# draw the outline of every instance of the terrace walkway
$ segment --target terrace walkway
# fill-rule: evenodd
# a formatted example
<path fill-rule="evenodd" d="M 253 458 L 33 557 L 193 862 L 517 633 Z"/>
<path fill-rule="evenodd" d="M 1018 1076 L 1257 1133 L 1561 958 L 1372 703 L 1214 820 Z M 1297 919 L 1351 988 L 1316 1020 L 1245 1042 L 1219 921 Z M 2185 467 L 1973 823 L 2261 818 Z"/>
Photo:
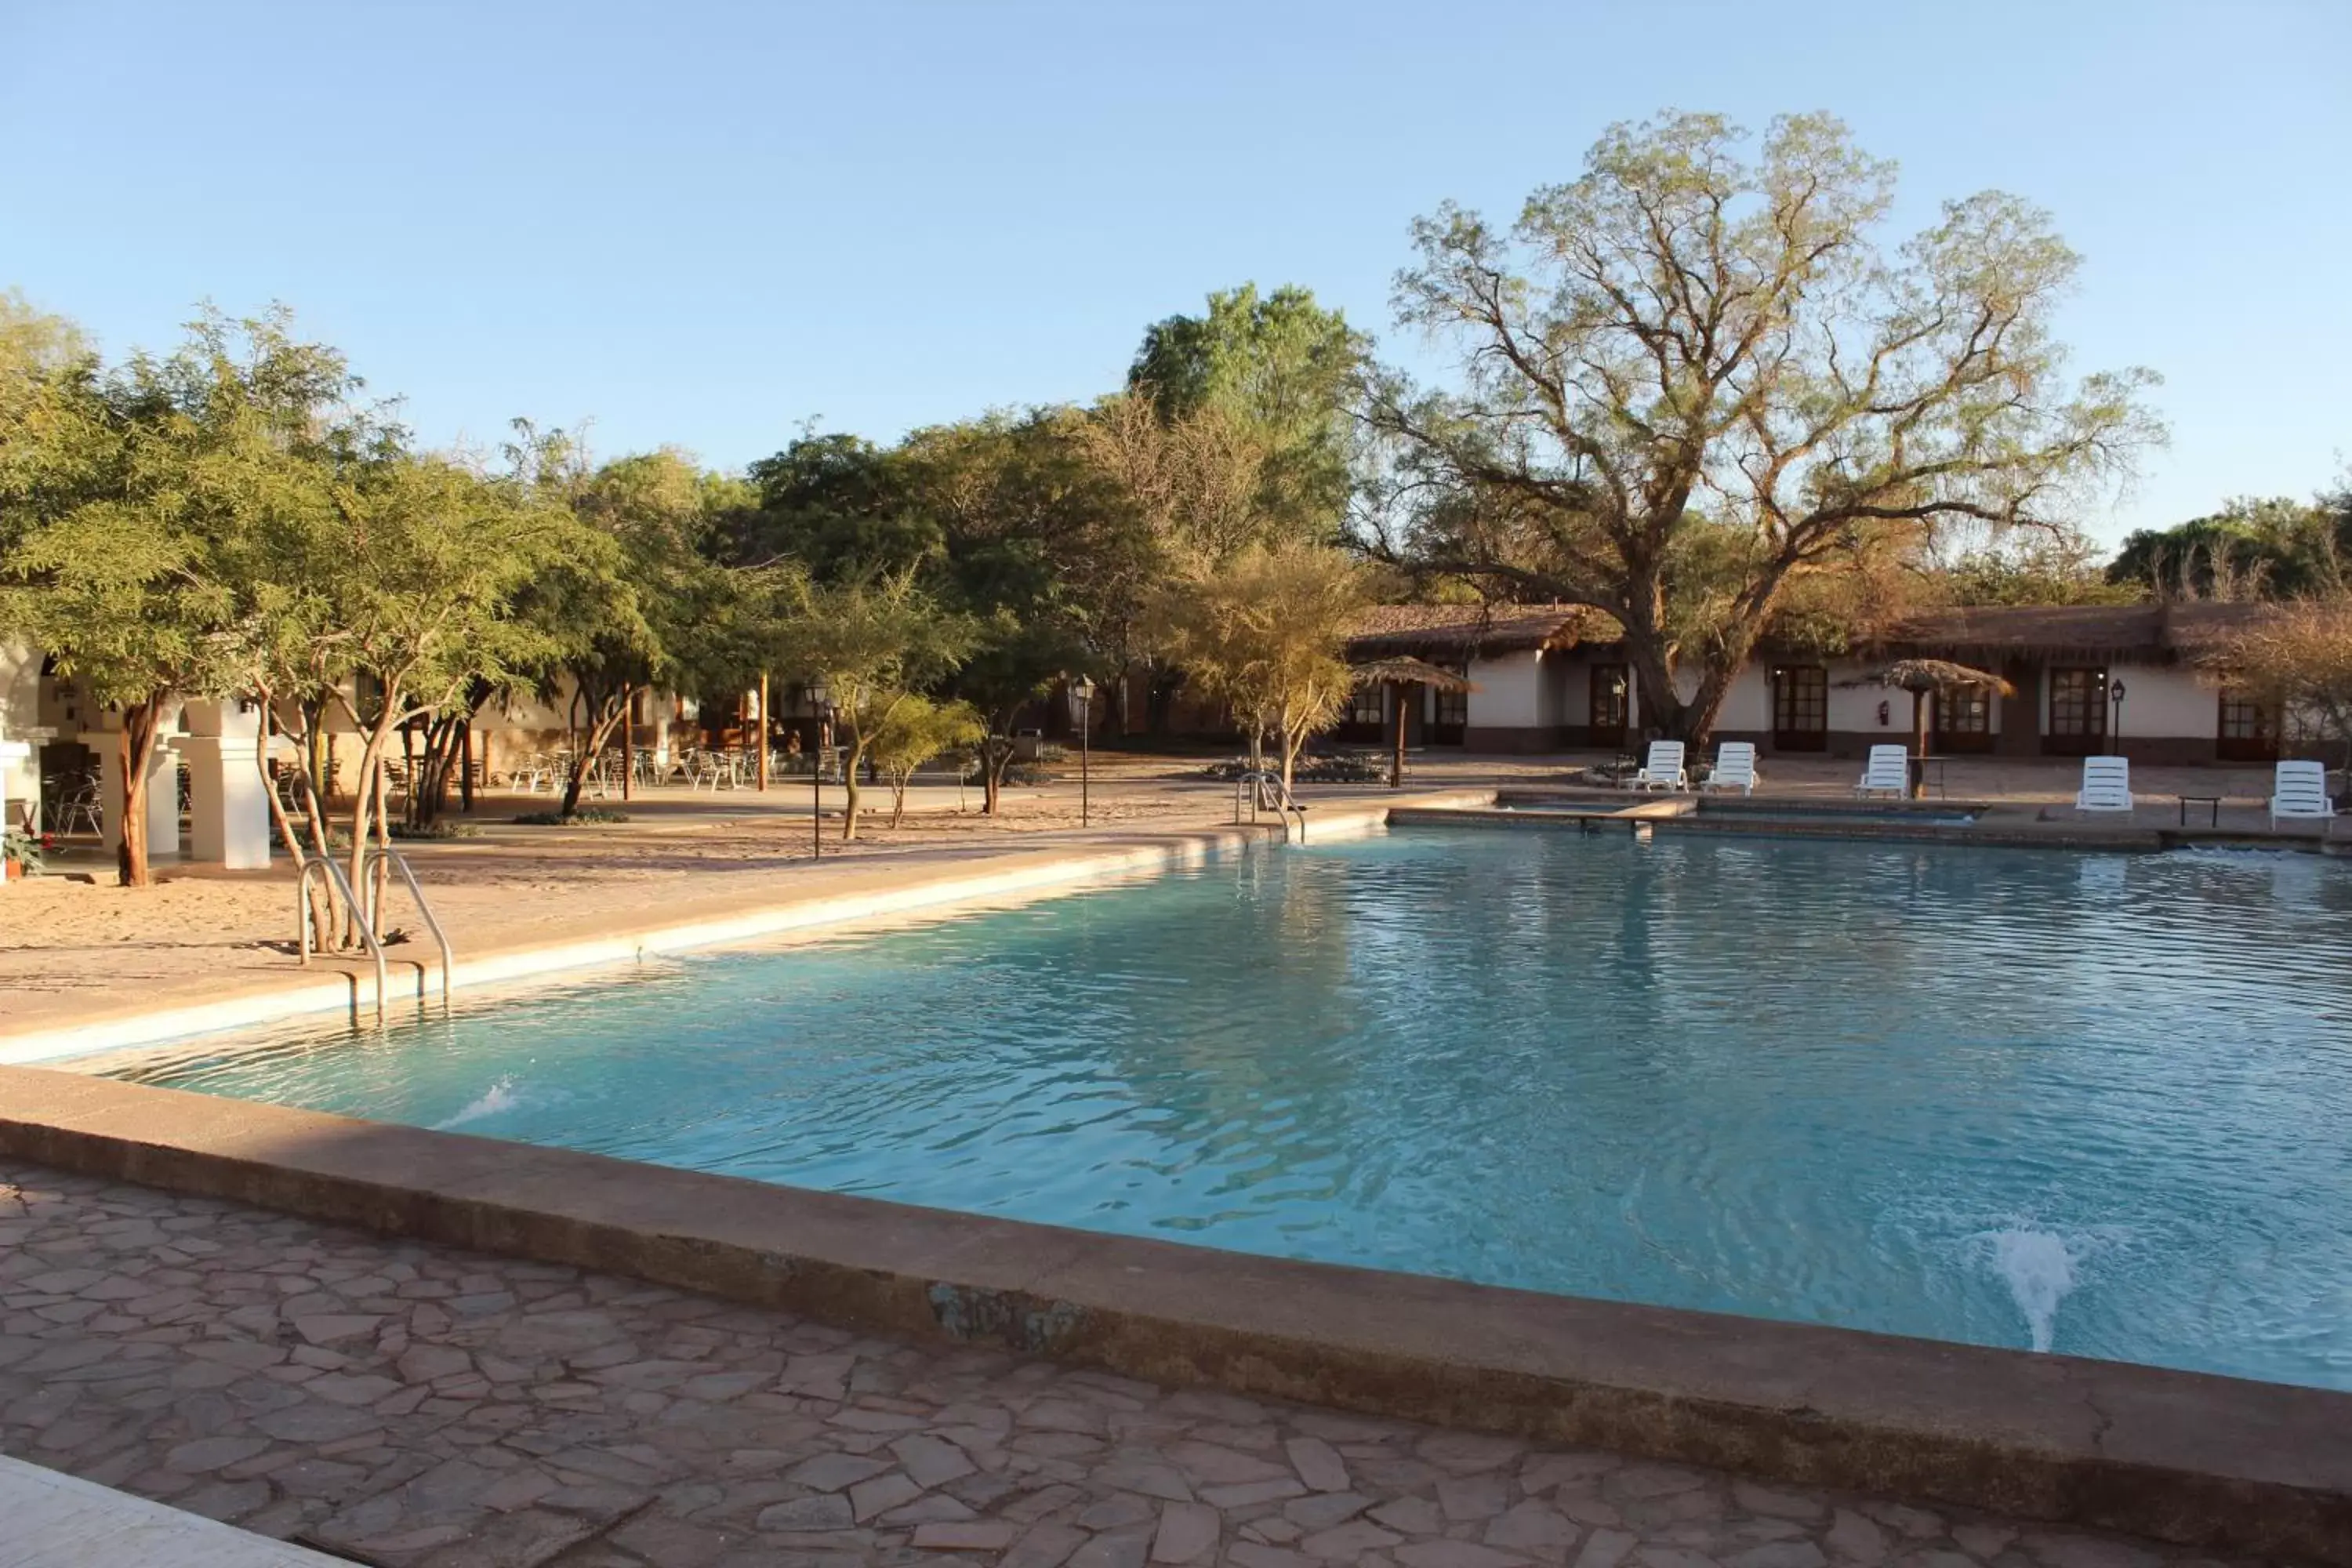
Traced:
<path fill-rule="evenodd" d="M 1589 1568 L 1805 1568 L 1891 1563 L 1912 1568 L 2158 1568 L 2194 1553 L 1883 1501 L 1759 1487 L 1696 1470 L 1148 1384 L 988 1352 L 883 1341 L 625 1279 L 394 1241 L 248 1208 L 0 1163 L 0 1451 L 385 1568 L 739 1568 L 931 1562 L 1081 1568 L 1189 1563 L 1295 1568 L 1330 1563 L 1464 1568 L 1539 1563 Z"/>

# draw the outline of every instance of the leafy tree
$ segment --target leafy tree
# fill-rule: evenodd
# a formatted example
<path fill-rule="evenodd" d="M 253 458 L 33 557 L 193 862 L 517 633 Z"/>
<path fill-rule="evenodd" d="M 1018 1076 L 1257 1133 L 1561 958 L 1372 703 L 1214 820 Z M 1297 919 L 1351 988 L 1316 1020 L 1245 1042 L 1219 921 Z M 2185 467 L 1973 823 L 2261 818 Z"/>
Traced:
<path fill-rule="evenodd" d="M 225 694 L 242 686 L 257 613 L 287 599 L 256 540 L 278 535 L 289 520 L 317 516 L 329 493 L 318 458 L 320 419 L 354 384 L 332 351 L 292 340 L 285 316 L 236 322 L 208 311 L 170 357 L 136 354 L 110 375 L 86 362 L 49 378 L 37 397 L 17 395 L 10 435 L 14 539 L 0 570 L 0 620 L 48 648 L 93 702 L 121 710 L 120 761 L 125 783 L 117 868 L 123 886 L 148 886 L 148 781 L 161 731 L 186 698 Z"/>
<path fill-rule="evenodd" d="M 985 814 L 999 810 L 1003 773 L 1013 753 L 1015 728 L 1033 704 L 1067 675 L 1094 664 L 1093 637 L 1105 626 L 1123 635 L 1135 611 L 1125 600 L 1137 590 L 1120 573 L 1139 544 L 1134 517 L 1084 457 L 1068 410 L 1039 410 L 1020 417 L 1003 415 L 915 432 L 905 445 L 917 494 L 945 543 L 930 572 L 943 602 L 972 620 L 976 637 L 969 655 L 946 684 L 977 710 L 983 727 L 978 741 Z"/>
<path fill-rule="evenodd" d="M 1251 545 L 1224 563 L 1201 563 L 1155 595 L 1150 623 L 1166 654 L 1208 692 L 1231 706 L 1248 740 L 1252 767 L 1263 767 L 1265 743 L 1275 742 L 1285 787 L 1293 781 L 1296 758 L 1307 741 L 1342 712 L 1357 679 L 1344 657 L 1348 635 L 1368 599 L 1366 569 L 1347 552 L 1290 541 L 1275 546 Z"/>
<path fill-rule="evenodd" d="M 1262 297 L 1254 283 L 1210 295 L 1203 316 L 1175 315 L 1150 327 L 1129 371 L 1129 390 L 1148 399 L 1161 422 L 1173 426 L 1199 417 L 1207 428 L 1238 428 L 1264 451 L 1252 507 L 1274 536 L 1335 543 L 1349 491 L 1354 389 L 1369 345 L 1338 310 L 1324 310 L 1307 289 L 1286 285 Z"/>
<path fill-rule="evenodd" d="M 971 650 L 977 633 L 969 619 L 942 609 L 909 568 L 897 573 L 826 584 L 803 576 L 794 578 L 784 591 L 790 616 L 780 630 L 781 666 L 824 687 L 848 743 L 844 766 L 845 800 L 842 837 L 856 839 L 860 808 L 859 771 L 876 737 L 887 731 L 899 710 L 921 700 L 921 692 L 952 673 Z"/>
<path fill-rule="evenodd" d="M 889 826 L 895 829 L 903 820 L 908 788 L 914 773 L 926 763 L 944 753 L 978 743 L 986 729 L 978 711 L 963 701 L 939 702 L 919 694 L 912 694 L 893 707 L 869 743 L 874 763 L 892 791 L 893 807 Z"/>
<path fill-rule="evenodd" d="M 2109 583 L 2178 598 L 2298 597 L 2318 589 L 2331 577 L 2340 558 L 2352 553 L 2352 507 L 2337 497 L 2306 504 L 2285 498 L 2235 498 L 2220 511 L 2162 530 L 2141 530 L 2130 534 L 2105 573 Z"/>
<path fill-rule="evenodd" d="M 594 539 L 566 510 L 548 504 L 516 477 L 488 474 L 454 460 L 394 449 L 363 463 L 338 490 L 338 511 L 327 541 L 336 563 L 326 577 L 329 620 L 344 649 L 341 664 L 352 681 L 334 685 L 335 700 L 362 733 L 362 752 L 351 814 L 353 886 L 371 836 L 383 837 L 386 809 L 381 763 L 403 726 L 427 722 L 481 683 L 512 687 L 550 664 L 560 651 L 544 627 L 519 613 L 524 587 L 595 548 Z"/>
<path fill-rule="evenodd" d="M 2143 589 L 2135 583 L 2113 581 L 2095 565 L 2090 542 L 2074 534 L 2053 534 L 2023 541 L 2010 547 L 1987 547 L 1966 552 L 1934 574 L 1935 585 L 1951 604 L 1967 606 L 2129 604 L 2145 597 Z"/>
<path fill-rule="evenodd" d="M 732 560 L 746 565 L 791 559 L 822 582 L 841 582 L 863 574 L 900 572 L 930 561 L 942 546 L 938 527 L 914 501 L 909 468 L 900 454 L 853 436 L 806 434 L 781 452 L 749 466 L 753 497 L 730 518 Z"/>
<path fill-rule="evenodd" d="M 2159 429 L 2138 403 L 2145 371 L 2067 381 L 2050 322 L 2077 263 L 2038 211 L 1998 193 L 1948 204 L 1940 220 L 1890 258 L 1871 238 L 1893 195 L 1893 168 L 1861 153 L 1836 121 L 1814 114 L 1776 121 L 1752 163 L 1741 154 L 1742 133 L 1715 116 L 1682 115 L 1612 130 L 1592 150 L 1580 179 L 1537 190 L 1508 233 L 1451 204 L 1414 226 L 1418 259 L 1396 283 L 1400 320 L 1461 342 L 1465 361 L 1458 390 L 1425 394 L 1395 372 L 1373 378 L 1369 416 L 1393 447 L 1396 484 L 1450 504 L 1406 509 L 1402 534 L 1374 541 L 1382 551 L 1478 581 L 1497 595 L 1589 605 L 1619 621 L 1649 727 L 1699 742 L 1792 581 L 1839 568 L 1858 544 L 1893 530 L 1924 537 L 1942 524 L 2054 527 L 2072 488 L 2116 470 Z"/>

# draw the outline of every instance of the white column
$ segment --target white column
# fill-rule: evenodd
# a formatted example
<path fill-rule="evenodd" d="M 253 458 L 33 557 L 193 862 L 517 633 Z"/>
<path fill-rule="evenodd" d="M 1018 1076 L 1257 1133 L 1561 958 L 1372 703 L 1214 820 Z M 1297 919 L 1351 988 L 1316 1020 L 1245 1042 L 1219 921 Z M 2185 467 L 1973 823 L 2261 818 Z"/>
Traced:
<path fill-rule="evenodd" d="M 191 856 L 196 860 L 216 862 L 232 868 L 267 868 L 270 854 L 270 820 L 265 784 L 257 766 L 261 715 L 257 705 L 232 700 L 222 702 L 190 702 L 184 712 L 184 724 L 192 732 L 173 742 L 179 754 L 187 760 L 191 775 Z"/>

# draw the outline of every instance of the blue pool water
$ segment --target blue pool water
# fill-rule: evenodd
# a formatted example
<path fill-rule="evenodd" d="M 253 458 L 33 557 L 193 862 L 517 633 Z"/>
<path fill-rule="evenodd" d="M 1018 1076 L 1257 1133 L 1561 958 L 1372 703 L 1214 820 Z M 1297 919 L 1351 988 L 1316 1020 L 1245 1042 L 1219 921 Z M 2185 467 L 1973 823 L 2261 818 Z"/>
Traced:
<path fill-rule="evenodd" d="M 860 940 L 690 960 L 370 1037 L 292 1037 L 197 1051 L 126 1077 L 803 1185 L 1168 1239 L 1567 1292 L 2352 1387 L 2352 874 L 2317 858 L 2217 853 L 2134 857 L 1793 839 L 1419 828 L 1352 843 L 1252 852 L 1155 879 Z"/>

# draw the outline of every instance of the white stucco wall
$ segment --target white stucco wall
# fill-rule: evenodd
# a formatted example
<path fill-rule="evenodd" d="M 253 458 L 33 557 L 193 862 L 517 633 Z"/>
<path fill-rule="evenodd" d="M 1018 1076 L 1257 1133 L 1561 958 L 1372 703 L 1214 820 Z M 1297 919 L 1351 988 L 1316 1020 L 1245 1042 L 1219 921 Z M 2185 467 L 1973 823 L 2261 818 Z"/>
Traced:
<path fill-rule="evenodd" d="M 2109 668 L 2110 685 L 2119 681 L 2126 689 L 2119 715 L 2111 704 L 2110 720 L 2122 736 L 2207 739 L 2218 734 L 2220 692 L 2199 679 L 2194 671 L 2176 667 L 2117 666 Z"/>
<path fill-rule="evenodd" d="M 1913 731 L 1911 693 L 1874 686 L 1842 686 L 1866 673 L 1873 667 L 1859 661 L 1839 660 L 1827 665 L 1827 728 L 1833 732 L 1856 732 L 1873 737 L 1885 736 L 1889 742 L 1907 738 Z M 1883 703 L 1885 715 L 1884 721 L 1879 718 Z"/>
<path fill-rule="evenodd" d="M 1772 722 L 1769 667 L 1752 662 L 1735 678 L 1728 689 L 1716 725 L 1718 730 L 1744 732 L 1769 731 Z"/>
<path fill-rule="evenodd" d="M 1474 727 L 1528 728 L 1540 723 L 1541 664 L 1537 652 L 1525 652 L 1470 662 L 1469 677 L 1475 688 L 1467 698 L 1467 723 Z"/>

